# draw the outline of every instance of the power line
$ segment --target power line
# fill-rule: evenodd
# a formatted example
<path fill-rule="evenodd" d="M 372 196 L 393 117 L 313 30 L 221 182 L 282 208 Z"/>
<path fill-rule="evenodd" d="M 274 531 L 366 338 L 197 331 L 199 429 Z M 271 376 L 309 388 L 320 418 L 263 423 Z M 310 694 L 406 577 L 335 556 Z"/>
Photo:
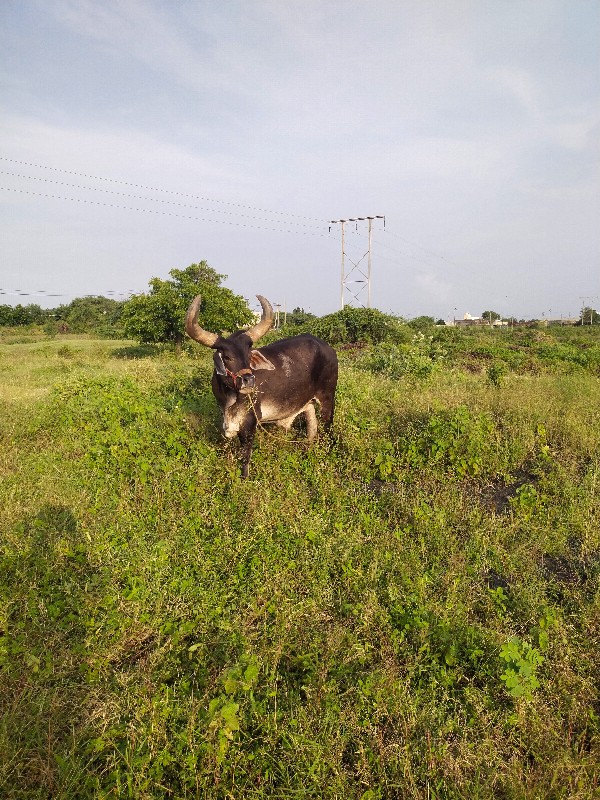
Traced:
<path fill-rule="evenodd" d="M 213 212 L 217 214 L 221 214 L 240 217 L 247 219 L 260 220 L 271 222 L 273 221 L 262 217 L 251 216 L 235 211 L 223 211 L 218 209 L 186 204 L 160 198 L 145 197 L 128 193 L 120 192 L 115 190 L 69 183 L 36 176 L 31 176 L 0 170 L 0 175 L 2 175 L 52 184 L 65 187 L 116 195 L 123 197 L 157 203 L 172 205 L 178 207 Z M 309 227 L 308 223 L 285 221 L 289 225 L 294 225 L 302 227 Z"/>
<path fill-rule="evenodd" d="M 445 265 L 450 265 L 456 267 L 461 268 L 459 264 L 445 256 L 440 255 L 418 244 L 396 234 L 388 233 L 387 235 L 392 236 L 419 250 L 427 256 L 436 259 L 436 262 L 443 261 Z M 422 256 L 413 255 L 403 250 L 399 250 L 388 243 L 376 238 L 375 242 L 380 245 L 411 259 L 432 265 L 436 263 L 426 259 Z"/>
<path fill-rule="evenodd" d="M 327 222 L 323 219 L 294 214 L 288 212 L 276 211 L 244 204 L 231 202 L 183 192 L 144 185 L 137 184 L 113 178 L 92 175 L 36 163 L 22 161 L 0 156 L 0 160 L 10 163 L 40 169 L 49 170 L 63 174 L 72 175 L 89 179 L 107 182 L 139 189 L 175 195 L 175 196 L 184 197 L 241 208 L 245 208 L 251 210 L 271 214 L 299 218 L 309 220 L 323 224 Z"/>
<path fill-rule="evenodd" d="M 134 294 L 134 290 L 108 290 L 101 294 L 89 294 L 81 295 L 75 292 L 62 293 L 50 292 L 43 290 L 31 291 L 27 292 L 19 290 L 8 291 L 0 288 L 0 295 L 11 297 L 28 297 L 51 298 L 55 297 L 59 298 L 70 297 L 98 297 L 108 299 L 113 299 L 117 297 L 127 298 Z"/>
<path fill-rule="evenodd" d="M 118 209 L 169 217 L 206 222 L 245 228 L 251 228 L 281 233 L 288 233 L 307 236 L 325 237 L 329 234 L 310 231 L 305 231 L 240 223 L 234 221 L 213 219 L 208 217 L 202 217 L 177 213 L 123 205 L 114 203 L 109 203 L 81 198 L 58 195 L 0 186 L 0 189 L 11 192 L 52 199 Z"/>

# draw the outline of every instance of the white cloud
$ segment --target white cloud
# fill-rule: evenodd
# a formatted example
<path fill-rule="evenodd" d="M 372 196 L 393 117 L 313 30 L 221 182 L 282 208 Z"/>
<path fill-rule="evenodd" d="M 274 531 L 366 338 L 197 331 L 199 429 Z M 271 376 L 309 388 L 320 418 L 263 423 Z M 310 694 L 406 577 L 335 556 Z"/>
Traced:
<path fill-rule="evenodd" d="M 423 246 L 420 255 L 402 246 L 375 265 L 374 295 L 387 308 L 409 315 L 434 311 L 423 304 L 439 302 L 439 317 L 472 292 L 483 294 L 493 304 L 489 286 L 529 286 L 528 275 L 542 263 L 548 279 L 539 290 L 549 296 L 561 284 L 567 252 L 574 283 L 586 284 L 600 251 L 597 233 L 599 100 L 596 78 L 600 16 L 595 6 L 558 0 L 520 4 L 447 0 L 335 4 L 313 0 L 168 3 L 157 0 L 28 0 L 10 5 L 2 48 L 7 60 L 1 154 L 17 160 L 224 200 L 239 210 L 241 204 L 327 218 L 385 212 L 388 228 Z M 337 251 L 331 242 L 283 241 L 250 228 L 229 229 L 176 218 L 160 220 L 69 205 L 2 197 L 7 210 L 4 260 L 35 271 L 43 261 L 57 279 L 72 270 L 94 282 L 102 271 L 119 275 L 133 260 L 140 289 L 149 275 L 207 256 L 249 295 L 266 284 L 291 302 L 323 313 L 336 303 Z M 463 266 L 445 271 L 427 249 Z"/>

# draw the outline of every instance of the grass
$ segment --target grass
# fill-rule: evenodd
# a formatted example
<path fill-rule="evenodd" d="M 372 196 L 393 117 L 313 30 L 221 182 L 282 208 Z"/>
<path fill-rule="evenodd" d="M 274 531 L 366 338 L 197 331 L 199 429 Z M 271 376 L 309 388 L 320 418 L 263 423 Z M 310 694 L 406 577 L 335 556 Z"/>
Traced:
<path fill-rule="evenodd" d="M 221 442 L 210 388 L 210 353 L 191 351 L 178 359 L 164 351 L 87 338 L 0 343 L 0 794 L 8 798 L 592 798 L 600 792 L 600 576 L 599 506 L 600 381 L 589 358 L 574 369 L 535 351 L 536 369 L 522 369 L 528 344 L 519 343 L 511 364 L 493 381 L 471 339 L 441 359 L 419 340 L 403 362 L 404 376 L 394 376 L 388 351 L 343 352 L 334 438 L 307 449 L 300 430 L 289 436 L 273 428 L 259 434 L 248 481 L 240 481 L 236 444 Z M 596 346 L 593 339 L 567 344 L 586 352 Z"/>

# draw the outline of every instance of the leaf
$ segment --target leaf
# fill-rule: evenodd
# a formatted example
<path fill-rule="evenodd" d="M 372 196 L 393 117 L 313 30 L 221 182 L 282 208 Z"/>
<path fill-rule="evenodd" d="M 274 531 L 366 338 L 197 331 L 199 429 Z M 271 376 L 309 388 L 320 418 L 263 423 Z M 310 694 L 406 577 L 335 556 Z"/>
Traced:
<path fill-rule="evenodd" d="M 238 716 L 239 704 L 231 702 L 229 702 L 222 707 L 220 714 L 226 726 L 229 731 L 236 731 L 240 729 L 240 722 Z"/>
<path fill-rule="evenodd" d="M 257 662 L 253 660 L 248 665 L 244 673 L 244 681 L 248 684 L 252 685 L 256 680 L 260 672 L 260 668 Z"/>

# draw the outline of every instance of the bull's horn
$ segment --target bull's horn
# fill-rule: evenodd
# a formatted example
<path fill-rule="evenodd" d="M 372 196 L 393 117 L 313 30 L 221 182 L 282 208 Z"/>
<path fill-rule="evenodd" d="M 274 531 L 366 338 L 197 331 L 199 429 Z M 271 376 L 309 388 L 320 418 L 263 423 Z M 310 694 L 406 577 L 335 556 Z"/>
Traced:
<path fill-rule="evenodd" d="M 274 316 L 272 307 L 269 301 L 264 297 L 260 295 L 256 295 L 262 307 L 262 318 L 257 324 L 245 330 L 245 332 L 251 339 L 254 344 L 256 342 L 269 331 L 273 324 Z"/>
<path fill-rule="evenodd" d="M 199 326 L 197 318 L 201 303 L 201 295 L 197 295 L 191 302 L 186 315 L 185 326 L 185 330 L 189 337 L 205 346 L 212 347 L 218 338 L 217 334 L 206 331 Z"/>

